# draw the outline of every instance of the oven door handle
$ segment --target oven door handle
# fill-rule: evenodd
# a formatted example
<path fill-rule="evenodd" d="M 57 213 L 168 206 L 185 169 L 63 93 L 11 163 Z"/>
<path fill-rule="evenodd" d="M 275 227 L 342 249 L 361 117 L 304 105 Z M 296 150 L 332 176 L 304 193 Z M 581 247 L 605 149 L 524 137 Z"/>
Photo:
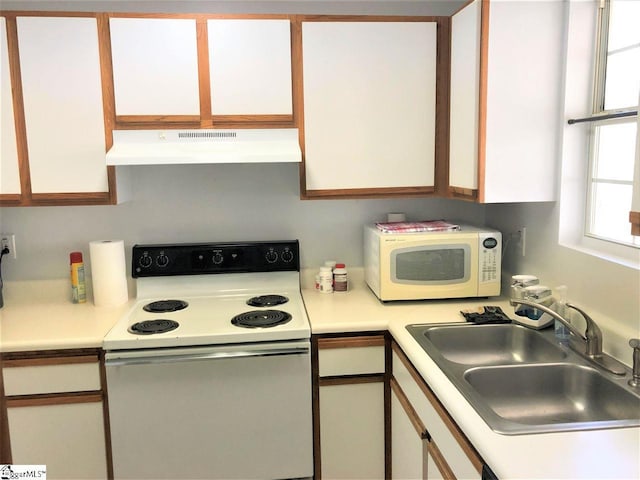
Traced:
<path fill-rule="evenodd" d="M 105 367 L 115 366 L 136 365 L 167 363 L 171 363 L 206 360 L 273 356 L 294 355 L 303 355 L 311 353 L 308 345 L 303 346 L 277 347 L 269 347 L 253 349 L 248 348 L 246 349 L 220 350 L 194 353 L 172 354 L 163 353 L 153 354 L 124 356 L 120 354 L 112 354 L 108 353 L 105 357 Z"/>

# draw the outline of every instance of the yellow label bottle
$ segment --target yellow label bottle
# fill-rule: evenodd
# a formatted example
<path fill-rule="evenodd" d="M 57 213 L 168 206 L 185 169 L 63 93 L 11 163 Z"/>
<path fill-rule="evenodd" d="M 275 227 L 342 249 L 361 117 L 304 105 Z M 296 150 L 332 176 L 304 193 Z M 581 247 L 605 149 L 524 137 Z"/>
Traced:
<path fill-rule="evenodd" d="M 80 252 L 72 252 L 70 255 L 70 269 L 72 292 L 72 303 L 86 303 L 86 298 L 85 275 L 82 253 Z"/>

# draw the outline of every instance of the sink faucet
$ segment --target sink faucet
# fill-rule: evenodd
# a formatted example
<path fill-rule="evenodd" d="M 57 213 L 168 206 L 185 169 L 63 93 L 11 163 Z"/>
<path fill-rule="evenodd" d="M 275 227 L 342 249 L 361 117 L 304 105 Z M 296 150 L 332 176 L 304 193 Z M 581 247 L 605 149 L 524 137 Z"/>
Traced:
<path fill-rule="evenodd" d="M 633 387 L 640 387 L 640 339 L 633 338 L 629 342 L 629 346 L 633 347 L 633 374 L 632 379 L 628 383 Z"/>
<path fill-rule="evenodd" d="M 586 322 L 586 328 L 584 333 L 580 332 L 573 324 L 552 309 L 546 306 L 527 299 L 517 298 L 511 297 L 510 302 L 511 306 L 522 305 L 532 307 L 540 310 L 546 313 L 561 323 L 576 337 L 582 340 L 580 350 L 573 348 L 579 353 L 586 357 L 589 360 L 613 374 L 622 375 L 626 374 L 626 367 L 620 362 L 602 352 L 602 333 L 599 327 L 589 315 L 580 308 L 570 303 L 566 303 L 566 306 L 580 313 Z"/>

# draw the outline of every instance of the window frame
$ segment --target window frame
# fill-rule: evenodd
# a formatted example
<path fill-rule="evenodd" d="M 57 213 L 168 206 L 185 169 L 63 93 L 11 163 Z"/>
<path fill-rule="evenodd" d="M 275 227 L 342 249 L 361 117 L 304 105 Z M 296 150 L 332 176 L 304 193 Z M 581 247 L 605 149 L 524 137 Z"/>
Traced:
<path fill-rule="evenodd" d="M 592 103 L 592 117 L 615 114 L 636 112 L 634 116 L 590 121 L 589 136 L 588 160 L 584 217 L 584 236 L 587 242 L 597 248 L 599 241 L 614 244 L 631 249 L 640 249 L 640 237 L 633 237 L 631 243 L 616 239 L 602 236 L 592 232 L 592 228 L 595 215 L 595 194 L 594 189 L 597 184 L 609 184 L 630 185 L 633 191 L 634 181 L 633 174 L 630 181 L 612 180 L 608 181 L 595 175 L 598 158 L 599 127 L 618 124 L 629 124 L 637 122 L 638 105 L 623 108 L 606 110 L 605 105 L 606 75 L 607 69 L 609 32 L 611 13 L 611 0 L 601 0 L 598 10 L 595 55 L 593 96 Z M 632 227 L 629 223 L 629 232 Z M 612 248 L 619 250 L 616 246 Z M 640 135 L 638 131 L 636 135 Z"/>

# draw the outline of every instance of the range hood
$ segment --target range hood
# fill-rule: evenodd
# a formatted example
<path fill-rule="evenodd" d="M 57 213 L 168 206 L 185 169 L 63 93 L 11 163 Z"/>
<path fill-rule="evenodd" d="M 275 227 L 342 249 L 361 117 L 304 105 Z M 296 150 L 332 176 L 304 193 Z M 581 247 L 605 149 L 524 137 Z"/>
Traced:
<path fill-rule="evenodd" d="M 227 130 L 209 129 L 187 130 L 113 130 L 113 145 L 106 155 L 106 165 L 147 165 L 182 164 L 301 162 L 301 153 L 298 136 L 298 129 L 243 129 Z"/>

